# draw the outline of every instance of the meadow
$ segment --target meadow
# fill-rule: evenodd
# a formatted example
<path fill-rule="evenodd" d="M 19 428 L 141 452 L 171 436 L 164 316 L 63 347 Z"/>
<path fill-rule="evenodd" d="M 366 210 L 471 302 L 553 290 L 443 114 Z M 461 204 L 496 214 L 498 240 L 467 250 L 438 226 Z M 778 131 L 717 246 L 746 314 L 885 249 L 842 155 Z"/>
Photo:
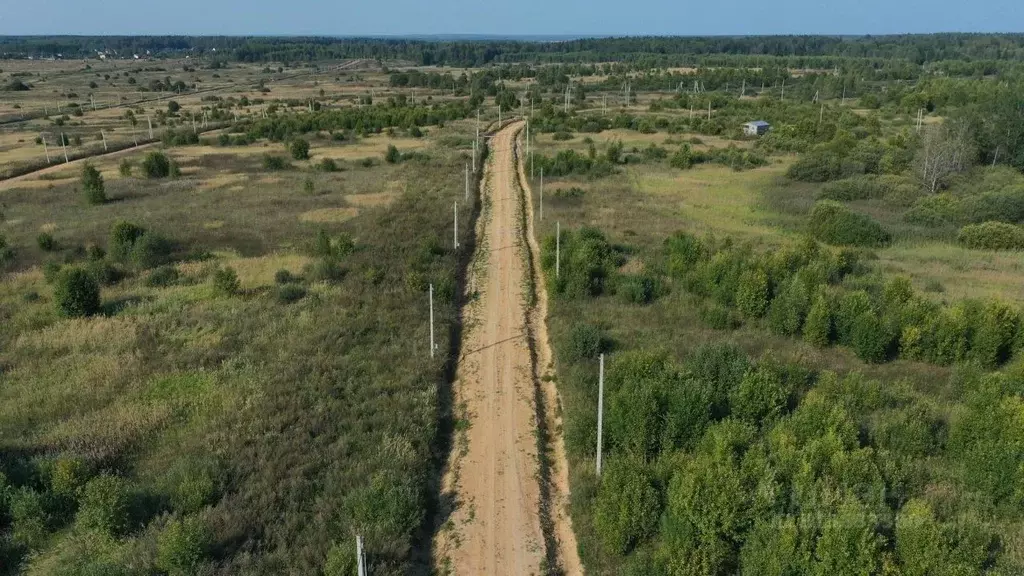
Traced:
<path fill-rule="evenodd" d="M 1022 521 L 1011 493 L 1022 479 L 1004 468 L 1021 454 L 1013 447 L 1024 430 L 1006 420 L 1019 412 L 1020 251 L 963 246 L 958 228 L 991 218 L 1019 224 L 1014 202 L 1024 188 L 1019 170 L 981 165 L 950 176 L 943 187 L 946 211 L 930 222 L 918 215 L 937 202 L 919 187 L 918 166 L 899 147 L 919 133 L 891 108 L 872 110 L 829 101 L 819 112 L 855 134 L 862 144 L 834 144 L 845 132 L 803 127 L 826 144 L 794 147 L 788 142 L 814 108 L 793 106 L 772 121 L 777 135 L 757 140 L 740 136 L 730 126 L 668 117 L 658 104 L 604 111 L 599 103 L 589 105 L 611 130 L 554 107 L 542 109 L 534 124 L 534 203 L 540 201 L 540 167 L 545 167 L 543 221 L 537 220 L 551 304 L 550 320 L 569 458 L 574 526 L 587 571 L 604 574 L 927 573 L 1011 574 L 1020 571 Z M 804 177 L 809 164 L 832 147 L 849 150 L 873 146 L 884 142 L 903 165 L 889 176 Z M 911 351 L 909 311 L 917 306 L 931 320 L 953 311 L 968 323 L 956 353 Z M 881 229 L 885 240 L 874 246 L 832 223 L 821 236 L 815 219 L 823 200 L 837 202 L 837 213 Z M 595 472 L 598 354 L 606 355 L 604 466 L 600 479 Z M 718 103 L 714 112 L 737 120 L 749 104 Z M 853 301 L 874 302 L 875 312 L 853 321 Z M 990 333 L 1002 333 L 991 359 L 982 354 Z M 1012 198 L 985 212 L 985 197 Z M 559 269 L 555 268 L 556 228 L 561 229 Z M 982 311 L 1008 309 L 1002 322 Z M 867 334 L 895 335 L 877 346 Z M 752 162 L 744 150 L 765 155 Z M 943 333 L 936 323 L 922 332 Z M 759 114 L 781 114 L 767 105 Z"/>
<path fill-rule="evenodd" d="M 0 39 L 0 337 L 0 574 L 354 574 L 354 536 L 364 536 L 372 574 L 430 573 L 432 536 L 446 521 L 439 483 L 453 432 L 471 424 L 453 420 L 449 384 L 460 344 L 459 308 L 477 204 L 460 205 L 462 252 L 452 250 L 451 203 L 461 197 L 477 117 L 529 117 L 532 156 L 525 156 L 547 293 L 554 374 L 564 426 L 539 435 L 538 450 L 562 437 L 568 456 L 572 523 L 587 573 L 651 575 L 784 574 L 1016 574 L 1024 571 L 1022 382 L 1024 207 L 1024 131 L 1018 98 L 1024 51 L 1019 36 L 950 36 L 847 39 L 600 39 L 556 43 L 226 38 L 171 40 L 154 38 Z M 602 475 L 595 473 L 598 355 L 606 358 Z M 440 355 L 429 357 L 427 288 L 433 284 Z M 768 135 L 746 137 L 743 122 L 770 121 Z M 124 53 L 100 61 L 96 43 L 116 44 Z M 544 570 L 558 574 L 558 557 L 549 557 Z"/>
<path fill-rule="evenodd" d="M 288 143 L 247 138 L 244 124 L 229 132 L 240 141 L 157 146 L 93 158 L 89 163 L 102 177 L 106 200 L 93 206 L 84 199 L 83 162 L 0 182 L 3 209 L 2 232 L 8 251 L 0 294 L 0 374 L 3 508 L 2 573 L 121 574 L 348 573 L 355 563 L 355 535 L 362 535 L 375 574 L 427 571 L 441 464 L 447 456 L 447 377 L 458 306 L 460 258 L 451 247 L 451 201 L 458 198 L 465 223 L 476 209 L 461 202 L 470 123 L 456 121 L 443 127 L 424 126 L 417 137 L 385 133 L 334 139 L 326 132 L 300 135 L 309 143 L 306 158 L 294 158 Z M 58 286 L 72 270 L 85 270 L 100 283 L 100 310 L 88 317 L 68 317 L 60 312 Z M 119 250 L 117 230 L 126 222 L 142 230 L 154 248 Z M 165 154 L 178 176 L 150 179 L 143 168 L 153 153 Z M 437 356 L 429 351 L 427 285 L 434 284 Z M 462 227 L 461 243 L 472 247 L 471 226 Z M 401 151 L 388 162 L 389 146 Z"/>

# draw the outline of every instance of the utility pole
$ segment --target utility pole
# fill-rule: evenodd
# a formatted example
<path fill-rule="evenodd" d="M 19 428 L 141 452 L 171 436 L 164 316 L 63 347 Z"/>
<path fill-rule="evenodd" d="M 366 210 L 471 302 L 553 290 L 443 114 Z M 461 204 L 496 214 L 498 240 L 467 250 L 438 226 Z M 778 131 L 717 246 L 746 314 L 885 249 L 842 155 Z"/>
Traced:
<path fill-rule="evenodd" d="M 781 89 L 781 101 L 784 101 L 785 95 L 785 79 L 783 79 Z"/>
<path fill-rule="evenodd" d="M 556 221 L 556 278 L 560 277 L 560 221 Z"/>
<path fill-rule="evenodd" d="M 711 120 L 712 108 L 712 104 L 709 98 L 708 109 L 708 120 Z"/>
<path fill-rule="evenodd" d="M 842 99 L 842 105 L 845 106 L 846 96 L 846 89 L 845 84 L 843 88 Z"/>
<path fill-rule="evenodd" d="M 744 77 L 740 94 L 740 98 L 742 98 L 744 96 L 745 92 L 745 79 Z"/>
<path fill-rule="evenodd" d="M 596 465 L 596 470 L 597 476 L 601 476 L 602 462 L 603 412 L 604 365 L 604 353 L 599 356 L 599 395 L 598 399 L 597 428 Z"/>
<path fill-rule="evenodd" d="M 367 576 L 367 572 L 365 558 L 365 553 L 363 547 L 363 543 L 361 535 L 356 535 L 357 555 L 357 576 Z"/>
<path fill-rule="evenodd" d="M 48 152 L 47 144 L 46 143 L 45 136 L 41 134 L 41 138 L 44 148 L 44 154 L 46 155 L 47 163 L 48 165 L 51 161 Z"/>
<path fill-rule="evenodd" d="M 464 200 L 468 203 L 469 195 L 469 165 L 465 163 L 464 167 L 465 185 L 465 196 Z"/>
<path fill-rule="evenodd" d="M 472 169 L 475 174 L 476 172 L 476 167 L 477 145 L 477 140 L 474 140 L 472 147 Z"/>
<path fill-rule="evenodd" d="M 429 314 L 430 332 L 429 342 L 430 350 L 430 357 L 433 358 L 435 353 L 434 332 L 434 321 L 433 298 L 433 285 L 429 284 L 429 306 L 430 310 Z"/>
<path fill-rule="evenodd" d="M 66 146 L 66 139 L 64 133 L 61 133 L 61 142 L 65 159 L 65 163 L 69 163 L 69 161 Z"/>
<path fill-rule="evenodd" d="M 105 139 L 105 135 L 103 130 L 100 130 L 101 134 L 101 137 L 103 141 L 104 150 L 106 153 L 107 149 L 107 144 Z"/>

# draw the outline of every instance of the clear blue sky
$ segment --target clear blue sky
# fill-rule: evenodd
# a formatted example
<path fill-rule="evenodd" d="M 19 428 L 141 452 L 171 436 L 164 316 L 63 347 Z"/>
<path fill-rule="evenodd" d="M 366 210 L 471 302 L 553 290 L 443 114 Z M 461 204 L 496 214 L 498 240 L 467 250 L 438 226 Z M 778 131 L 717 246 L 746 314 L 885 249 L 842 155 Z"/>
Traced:
<path fill-rule="evenodd" d="M 181 0 L 141 2 L 137 0 L 0 0 L 0 34 L 202 34 L 248 35 L 253 34 L 386 35 L 425 34 L 717 35 L 722 34 L 855 34 L 920 33 L 945 31 L 1024 32 L 1024 8 L 1020 0 L 784 0 L 772 2 L 761 0 L 619 0 L 523 0 L 490 4 L 481 0 L 342 0 L 314 2 L 307 0 Z"/>

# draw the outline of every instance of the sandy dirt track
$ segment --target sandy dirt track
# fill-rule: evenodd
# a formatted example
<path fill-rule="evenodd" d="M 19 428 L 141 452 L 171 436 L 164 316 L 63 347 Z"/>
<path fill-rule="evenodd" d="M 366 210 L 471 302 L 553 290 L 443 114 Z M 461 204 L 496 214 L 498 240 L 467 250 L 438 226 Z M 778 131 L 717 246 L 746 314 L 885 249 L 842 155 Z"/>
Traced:
<path fill-rule="evenodd" d="M 455 506 L 448 527 L 439 533 L 436 547 L 439 569 L 458 575 L 539 575 L 545 552 L 541 527 L 533 369 L 528 342 L 523 288 L 526 269 L 520 217 L 520 194 L 514 183 L 517 176 L 513 148 L 517 124 L 498 132 L 491 140 L 491 155 L 486 167 L 483 186 L 484 208 L 477 229 L 478 242 L 468 284 L 480 294 L 463 311 L 466 333 L 456 373 L 455 396 L 458 415 L 468 422 L 468 429 L 456 433 L 450 466 L 445 479 L 445 492 L 454 494 Z"/>
<path fill-rule="evenodd" d="M 534 225 L 536 213 L 533 201 L 534 195 L 527 178 L 525 161 L 519 161 L 516 167 L 521 189 L 525 192 L 526 209 L 528 214 L 526 236 L 534 265 L 533 271 L 537 300 L 528 320 L 536 350 L 535 376 L 540 385 L 544 400 L 546 427 L 550 435 L 548 443 L 549 479 L 549 503 L 554 537 L 557 543 L 557 557 L 560 569 L 565 576 L 579 576 L 584 572 L 569 511 L 569 481 L 568 460 L 565 448 L 562 422 L 559 397 L 554 378 L 554 359 L 548 335 L 546 322 L 548 311 L 546 284 L 540 264 L 541 254 Z M 517 140 L 518 159 L 525 159 L 522 140 Z"/>

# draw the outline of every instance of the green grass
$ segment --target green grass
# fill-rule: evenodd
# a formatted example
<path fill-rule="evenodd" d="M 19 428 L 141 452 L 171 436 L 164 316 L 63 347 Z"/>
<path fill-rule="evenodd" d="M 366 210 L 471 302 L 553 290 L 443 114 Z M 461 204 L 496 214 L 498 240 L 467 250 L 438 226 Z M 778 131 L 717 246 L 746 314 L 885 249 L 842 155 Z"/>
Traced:
<path fill-rule="evenodd" d="M 702 319 L 701 310 L 708 302 L 687 292 L 683 284 L 666 279 L 667 293 L 648 306 L 632 305 L 613 295 L 573 300 L 552 294 L 548 321 L 555 352 L 570 468 L 572 516 L 583 560 L 590 574 L 658 573 L 667 560 L 695 566 L 698 559 L 684 560 L 698 537 L 692 531 L 682 535 L 672 530 L 698 530 L 666 512 L 659 519 L 654 533 L 626 557 L 606 546 L 595 510 L 600 504 L 602 482 L 594 475 L 594 413 L 596 406 L 596 359 L 575 360 L 570 334 L 580 323 L 598 327 L 607 341 L 608 365 L 633 350 L 660 353 L 681 366 L 701 345 L 733 344 L 751 358 L 770 357 L 818 373 L 856 374 L 884 392 L 878 397 L 851 388 L 844 393 L 827 384 L 819 391 L 820 379 L 792 397 L 777 430 L 785 430 L 804 402 L 846 406 L 867 439 L 859 447 L 877 451 L 886 449 L 878 438 L 906 405 L 935 414 L 944 435 L 978 414 L 964 403 L 981 387 L 963 370 L 903 360 L 866 365 L 849 348 L 817 348 L 799 339 L 773 334 L 764 322 L 750 321 L 733 330 L 712 329 Z M 707 165 L 681 172 L 662 165 L 621 166 L 619 174 L 598 180 L 545 180 L 545 220 L 537 228 L 542 237 L 553 236 L 556 221 L 565 232 L 586 225 L 599 228 L 628 256 L 620 272 L 659 271 L 664 238 L 676 230 L 752 243 L 757 250 L 768 251 L 801 239 L 806 216 L 821 186 L 789 183 L 782 178 L 788 157 L 763 168 L 742 172 Z M 909 229 L 888 248 L 875 250 L 866 262 L 870 269 L 886 277 L 897 274 L 911 275 L 916 289 L 944 302 L 987 295 L 1018 299 L 1020 259 L 1017 254 L 968 251 L 940 238 L 922 236 Z M 909 491 L 938 509 L 942 521 L 951 521 L 963 514 L 980 514 L 988 534 L 1003 538 L 998 564 L 1013 573 L 1022 558 L 1021 520 L 1013 506 L 993 505 L 971 477 L 967 454 L 945 446 L 928 458 L 906 460 L 925 477 Z M 690 465 L 704 466 L 697 448 L 666 449 L 641 468 L 653 477 L 666 511 L 684 498 L 672 489 L 674 479 L 691 478 Z M 785 437 L 769 435 L 774 422 L 764 424 L 752 444 L 783 460 L 776 443 Z M 899 215 L 882 203 L 859 202 L 852 205 L 886 222 L 895 222 Z M 799 499 L 781 470 L 775 469 L 777 485 L 782 503 Z M 573 186 L 581 187 L 585 193 L 571 198 L 555 198 L 546 192 Z M 612 445 L 605 452 L 606 467 L 629 457 Z M 879 518 L 882 525 L 891 525 L 904 502 L 900 501 Z M 606 389 L 606 435 L 617 416 Z M 837 517 L 838 511 L 825 506 L 816 512 L 819 518 Z M 783 505 L 774 513 L 800 515 L 800 509 Z M 802 543 L 814 550 L 815 537 L 801 532 Z M 880 470 L 893 455 L 872 460 Z M 735 573 L 735 563 L 724 571 L 711 573 Z M 889 483 L 886 490 L 905 490 Z"/>
<path fill-rule="evenodd" d="M 434 283 L 439 350 L 449 350 L 458 262 L 450 248 L 450 199 L 462 195 L 462 152 L 430 147 L 425 156 L 402 164 L 326 174 L 295 171 L 267 181 L 258 172 L 259 157 L 180 158 L 185 177 L 168 183 L 108 178 L 111 203 L 90 209 L 80 205 L 70 182 L 47 189 L 15 189 L 2 192 L 7 220 L 3 229 L 19 254 L 12 270 L 0 279 L 0 467 L 12 485 L 50 494 L 49 462 L 78 458 L 90 476 L 105 470 L 128 480 L 134 501 L 129 531 L 114 541 L 73 528 L 74 500 L 65 514 L 51 516 L 46 541 L 31 550 L 0 539 L 1 573 L 51 574 L 54 567 L 79 562 L 133 563 L 132 573 L 152 573 L 158 536 L 170 517 L 197 518 L 213 535 L 203 563 L 223 573 L 320 573 L 333 545 L 347 553 L 357 532 L 364 535 L 374 574 L 397 574 L 430 566 L 425 553 L 444 442 L 446 353 L 429 359 L 425 285 Z M 71 320 L 58 318 L 40 267 L 47 257 L 33 246 L 39 229 L 50 229 L 63 246 L 104 244 L 111 223 L 124 219 L 146 226 L 178 242 L 181 251 L 210 250 L 209 260 L 177 263 L 181 277 L 167 287 L 146 287 L 144 272 L 102 289 L 107 315 Z M 330 283 L 310 280 L 308 251 L 319 228 L 353 238 L 356 249 L 340 260 L 341 278 Z M 295 303 L 279 302 L 273 276 L 282 268 L 299 277 L 309 294 Z M 211 282 L 212 271 L 226 265 L 237 271 L 241 290 L 234 296 L 217 293 Z M 326 194 L 310 195 L 302 190 L 305 178 L 314 178 Z M 372 200 L 349 203 L 347 199 L 373 193 Z M 312 212 L 343 217 L 302 218 Z M 463 227 L 463 242 L 469 244 L 470 227 Z M 59 258 L 82 258 L 69 249 Z"/>

